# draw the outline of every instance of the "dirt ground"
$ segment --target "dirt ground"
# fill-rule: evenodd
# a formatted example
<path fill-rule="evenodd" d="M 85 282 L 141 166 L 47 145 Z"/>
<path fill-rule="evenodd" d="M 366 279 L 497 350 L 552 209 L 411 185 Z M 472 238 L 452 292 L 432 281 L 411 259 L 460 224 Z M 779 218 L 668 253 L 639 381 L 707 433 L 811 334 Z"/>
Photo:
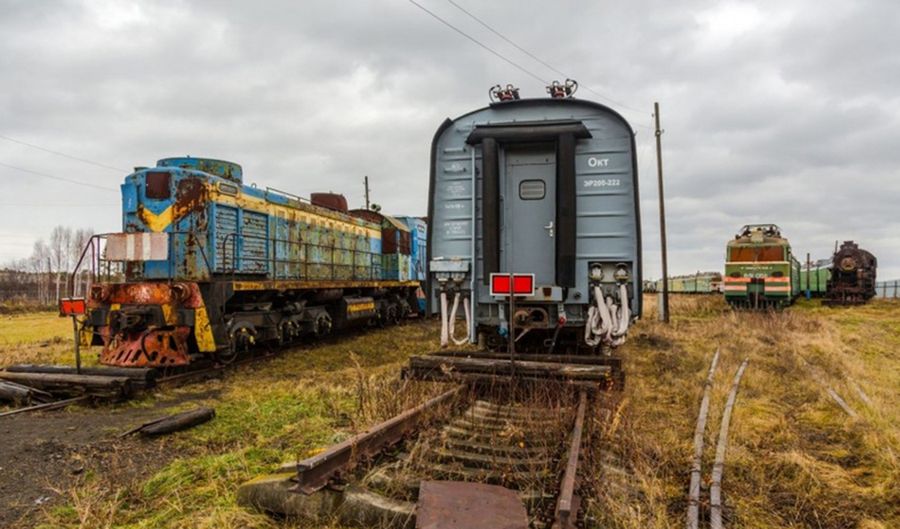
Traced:
<path fill-rule="evenodd" d="M 208 391 L 186 393 L 173 401 L 159 401 L 148 407 L 116 406 L 100 405 L 96 407 L 76 406 L 66 410 L 21 414 L 0 419 L 0 524 L 0 528 L 29 527 L 38 522 L 48 510 L 74 500 L 69 490 L 87 477 L 99 476 L 111 486 L 123 487 L 137 484 L 175 458 L 165 438 L 149 439 L 132 436 L 121 438 L 122 433 L 140 424 L 169 413 L 167 409 L 198 398 L 209 398 Z"/>

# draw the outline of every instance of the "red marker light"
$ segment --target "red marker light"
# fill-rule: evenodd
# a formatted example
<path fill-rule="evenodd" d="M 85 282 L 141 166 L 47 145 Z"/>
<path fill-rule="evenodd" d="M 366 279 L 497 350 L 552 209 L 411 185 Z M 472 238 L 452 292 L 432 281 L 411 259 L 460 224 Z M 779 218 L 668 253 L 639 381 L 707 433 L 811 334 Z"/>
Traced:
<path fill-rule="evenodd" d="M 84 298 L 64 298 L 59 300 L 59 315 L 62 317 L 67 316 L 84 315 L 86 312 L 86 303 Z"/>
<path fill-rule="evenodd" d="M 534 295 L 535 285 L 535 279 L 534 274 L 513 274 L 512 279 L 512 290 L 510 287 L 510 274 L 491 274 L 491 296 L 508 296 L 511 290 L 514 295 L 527 296 Z"/>

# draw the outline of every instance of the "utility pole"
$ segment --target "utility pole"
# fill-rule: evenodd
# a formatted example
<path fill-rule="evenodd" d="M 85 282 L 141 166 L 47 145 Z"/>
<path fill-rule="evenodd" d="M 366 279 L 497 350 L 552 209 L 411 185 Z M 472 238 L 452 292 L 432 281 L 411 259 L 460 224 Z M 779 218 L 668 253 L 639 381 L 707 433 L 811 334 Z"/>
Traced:
<path fill-rule="evenodd" d="M 364 176 L 365 196 L 365 209 L 368 210 L 370 209 L 370 202 L 369 185 L 368 176 Z"/>
<path fill-rule="evenodd" d="M 664 197 L 663 174 L 661 151 L 661 136 L 662 132 L 660 126 L 659 103 L 655 101 L 654 106 L 655 130 L 657 157 L 659 200 L 660 230 L 661 244 L 662 270 L 663 281 L 662 284 L 662 303 L 660 309 L 659 320 L 666 323 L 669 322 L 669 295 L 667 264 L 667 250 L 666 227 Z"/>

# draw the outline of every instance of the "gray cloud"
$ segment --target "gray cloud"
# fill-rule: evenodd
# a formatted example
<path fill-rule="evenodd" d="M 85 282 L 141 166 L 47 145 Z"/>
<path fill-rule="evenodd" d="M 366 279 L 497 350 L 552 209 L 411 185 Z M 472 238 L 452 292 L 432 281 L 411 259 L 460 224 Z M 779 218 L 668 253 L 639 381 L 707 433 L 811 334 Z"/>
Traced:
<path fill-rule="evenodd" d="M 7 0 L 0 18 L 0 133 L 125 169 L 171 155 L 216 156 L 243 164 L 247 180 L 300 194 L 321 190 L 344 192 L 355 206 L 362 202 L 362 176 L 371 176 L 376 200 L 392 213 L 425 214 L 429 147 L 434 130 L 442 120 L 485 104 L 488 86 L 513 81 L 528 96 L 543 96 L 543 85 L 469 42 L 405 1 L 357 2 L 36 2 Z M 626 3 L 542 2 L 459 3 L 584 85 L 579 97 L 601 101 L 621 111 L 635 126 L 640 153 L 647 275 L 658 276 L 655 159 L 649 127 L 654 99 L 662 104 L 671 268 L 676 274 L 720 267 L 725 243 L 744 222 L 779 222 L 800 255 L 827 256 L 836 239 L 855 239 L 879 256 L 883 276 L 900 277 L 900 149 L 900 99 L 897 92 L 900 56 L 892 51 L 900 20 L 900 3 L 872 0 L 826 6 L 812 0 L 740 2 L 646 0 Z M 109 232 L 119 229 L 118 194 L 48 180 L 0 167 L 0 262 L 29 253 L 32 241 L 60 222 Z M 0 140 L 0 162 L 115 188 L 124 175 Z M 513 49 L 442 0 L 422 0 L 422 4 L 549 81 L 560 76 Z"/>

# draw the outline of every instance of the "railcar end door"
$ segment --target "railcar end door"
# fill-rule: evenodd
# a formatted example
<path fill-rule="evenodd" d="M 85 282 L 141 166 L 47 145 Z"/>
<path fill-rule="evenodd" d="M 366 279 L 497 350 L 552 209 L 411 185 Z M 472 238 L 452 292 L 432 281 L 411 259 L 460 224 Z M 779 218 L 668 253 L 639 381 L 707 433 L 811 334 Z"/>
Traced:
<path fill-rule="evenodd" d="M 534 273 L 537 285 L 555 285 L 556 187 L 556 161 L 555 152 L 551 147 L 531 148 L 527 149 L 507 149 L 505 159 L 505 206 L 504 225 L 501 236 L 504 255 L 502 262 L 503 270 L 524 273 Z"/>

